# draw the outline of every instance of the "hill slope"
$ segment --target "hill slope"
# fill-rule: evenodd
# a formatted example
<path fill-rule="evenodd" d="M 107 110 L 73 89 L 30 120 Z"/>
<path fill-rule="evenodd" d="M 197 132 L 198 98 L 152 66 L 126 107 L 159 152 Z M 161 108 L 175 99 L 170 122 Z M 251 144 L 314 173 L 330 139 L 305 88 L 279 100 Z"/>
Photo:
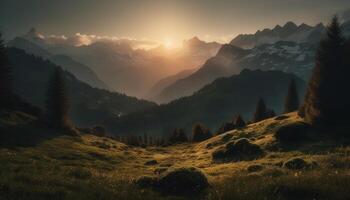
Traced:
<path fill-rule="evenodd" d="M 200 143 L 175 145 L 177 146 L 140 148 L 125 145 L 109 138 L 99 137 L 84 134 L 79 137 L 59 136 L 43 140 L 31 146 L 12 148 L 0 148 L 1 173 L 0 182 L 3 188 L 0 194 L 1 199 L 33 199 L 115 199 L 136 200 L 140 199 L 165 200 L 176 199 L 183 200 L 202 197 L 209 200 L 221 199 L 226 200 L 234 198 L 238 200 L 289 199 L 300 199 L 304 200 L 316 198 L 322 200 L 332 199 L 337 200 L 347 199 L 350 180 L 348 175 L 350 168 L 349 156 L 350 147 L 341 147 L 345 140 L 340 143 L 330 140 L 304 142 L 291 149 L 284 149 L 272 148 L 277 144 L 273 134 L 278 127 L 301 120 L 295 113 L 290 113 L 281 120 L 273 118 L 254 124 L 242 129 L 225 133 Z M 133 181 L 141 176 L 155 176 L 162 175 L 168 171 L 180 167 L 196 167 L 205 173 L 211 186 L 207 191 L 202 194 L 196 193 L 194 197 L 174 196 L 169 196 L 155 192 L 149 188 L 141 188 L 136 186 Z M 228 144 L 242 138 L 246 138 L 263 149 L 266 155 L 253 161 L 230 162 L 213 162 L 212 153 Z M 313 163 L 314 168 L 294 170 L 281 166 L 292 158 L 300 158 L 309 163 Z M 36 129 L 36 133 L 47 135 L 47 130 L 41 129 Z M 253 172 L 247 169 L 258 166 L 260 170 Z M 151 160 L 156 160 L 156 164 L 150 165 L 144 164 Z M 29 132 L 22 132 L 22 135 L 33 134 Z M 0 126 L 5 124 L 0 120 Z"/>
<path fill-rule="evenodd" d="M 30 41 L 23 37 L 17 37 L 7 43 L 8 46 L 24 50 L 26 53 L 41 57 L 44 59 L 47 59 L 56 64 L 62 66 L 62 68 L 68 71 L 74 75 L 80 80 L 94 87 L 104 89 L 108 89 L 108 86 L 104 82 L 100 80 L 97 76 L 89 67 L 78 62 L 67 56 L 63 55 L 56 55 L 52 54 L 48 51 L 35 43 Z"/>
<path fill-rule="evenodd" d="M 151 102 L 142 100 L 117 93 L 113 93 L 105 90 L 94 88 L 76 79 L 73 75 L 66 71 L 64 75 L 71 104 L 71 110 L 70 114 L 74 122 L 78 125 L 90 126 L 98 123 L 103 124 L 106 119 L 111 118 L 116 118 L 127 113 L 142 110 L 157 105 Z M 48 80 L 55 68 L 60 67 L 56 65 L 37 57 L 27 54 L 22 50 L 10 48 L 7 51 L 8 58 L 13 68 L 14 88 L 15 92 L 28 102 L 39 107 L 44 108 L 45 102 L 45 96 L 47 88 Z"/>
<path fill-rule="evenodd" d="M 274 109 L 277 113 L 281 112 L 288 85 L 291 79 L 295 79 L 298 86 L 299 95 L 302 96 L 305 85 L 304 81 L 291 74 L 287 74 L 279 71 L 256 71 L 244 70 L 238 75 L 234 75 L 228 78 L 221 78 L 206 86 L 191 96 L 179 99 L 169 103 L 143 112 L 139 112 L 124 116 L 115 121 L 108 122 L 118 133 L 123 134 L 127 133 L 142 134 L 146 132 L 150 134 L 168 134 L 175 128 L 185 128 L 190 132 L 192 125 L 196 122 L 201 122 L 213 129 L 216 130 L 221 123 L 227 120 L 232 120 L 235 114 L 241 113 L 246 119 L 250 119 L 254 111 L 259 98 L 262 97 L 267 101 L 268 106 Z"/>

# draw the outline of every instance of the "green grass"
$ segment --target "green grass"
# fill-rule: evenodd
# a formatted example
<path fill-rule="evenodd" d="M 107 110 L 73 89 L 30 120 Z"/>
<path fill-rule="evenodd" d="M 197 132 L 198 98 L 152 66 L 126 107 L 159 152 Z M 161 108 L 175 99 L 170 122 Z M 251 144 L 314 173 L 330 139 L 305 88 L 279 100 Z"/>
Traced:
<path fill-rule="evenodd" d="M 300 120 L 292 113 L 289 118 L 278 121 L 271 119 L 255 124 L 250 125 L 244 129 L 229 132 L 197 144 L 185 144 L 167 147 L 153 147 L 143 148 L 131 147 L 110 139 L 89 135 L 83 135 L 79 137 L 67 136 L 44 137 L 45 139 L 30 143 L 30 145 L 6 146 L 0 148 L 0 199 L 36 199 L 121 199 L 147 199 L 151 200 L 164 199 L 194 199 L 178 196 L 165 196 L 149 189 L 144 189 L 136 187 L 133 181 L 142 175 L 153 176 L 158 172 L 177 167 L 196 167 L 205 172 L 212 187 L 203 193 L 196 195 L 198 199 L 216 200 L 237 199 L 247 200 L 272 199 L 284 200 L 293 199 L 329 199 L 342 200 L 349 199 L 350 177 L 350 147 L 340 147 L 336 141 L 315 141 L 290 149 L 271 150 L 276 143 L 273 137 L 273 131 L 280 126 L 291 121 Z M 266 156 L 258 160 L 239 162 L 217 163 L 212 161 L 212 152 L 228 143 L 242 137 L 249 138 L 252 142 L 261 146 L 266 152 Z M 317 162 L 317 167 L 308 170 L 296 171 L 279 167 L 280 163 L 295 157 L 304 158 L 308 163 Z M 24 135 L 36 134 L 40 136 L 51 133 L 49 131 L 30 125 L 31 128 L 20 129 Z M 249 173 L 246 168 L 251 165 L 263 165 L 263 171 Z M 149 160 L 158 160 L 156 165 L 144 165 Z M 21 139 L 21 143 L 26 141 Z"/>

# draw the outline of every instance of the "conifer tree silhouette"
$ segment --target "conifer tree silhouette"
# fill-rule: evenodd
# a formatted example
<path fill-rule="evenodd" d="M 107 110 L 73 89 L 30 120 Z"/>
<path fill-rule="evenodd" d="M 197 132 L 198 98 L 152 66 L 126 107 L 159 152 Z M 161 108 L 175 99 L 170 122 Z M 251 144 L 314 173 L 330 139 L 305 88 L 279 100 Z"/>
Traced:
<path fill-rule="evenodd" d="M 326 37 L 322 39 L 317 50 L 315 67 L 314 67 L 312 75 L 309 81 L 306 95 L 302 108 L 299 113 L 303 115 L 306 121 L 314 125 L 326 125 L 330 124 L 348 122 L 350 121 L 349 108 L 350 105 L 348 92 L 350 88 L 349 80 L 349 66 L 344 65 L 345 56 L 344 51 L 344 47 L 345 39 L 342 35 L 341 28 L 337 17 L 334 17 L 329 25 L 328 24 Z"/>
<path fill-rule="evenodd" d="M 290 82 L 287 95 L 285 101 L 284 109 L 284 113 L 287 113 L 292 112 L 298 110 L 299 106 L 299 99 L 296 86 L 295 80 L 294 79 Z"/>
<path fill-rule="evenodd" d="M 68 118 L 69 105 L 68 98 L 66 93 L 65 84 L 63 78 L 63 71 L 57 68 L 54 72 L 50 80 L 49 79 L 49 84 L 47 93 L 46 108 L 46 120 L 49 127 L 57 129 L 68 128 L 70 127 L 69 116 Z"/>
<path fill-rule="evenodd" d="M 7 59 L 4 42 L 1 33 L 0 34 L 0 109 L 6 109 L 9 105 L 11 103 L 12 95 L 13 97 L 12 85 L 11 68 Z"/>

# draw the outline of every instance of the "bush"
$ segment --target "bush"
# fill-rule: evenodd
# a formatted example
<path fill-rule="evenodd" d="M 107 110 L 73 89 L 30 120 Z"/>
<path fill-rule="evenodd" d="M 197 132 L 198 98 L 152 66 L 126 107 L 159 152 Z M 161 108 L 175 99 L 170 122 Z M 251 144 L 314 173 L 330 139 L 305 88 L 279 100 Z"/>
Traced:
<path fill-rule="evenodd" d="M 158 187 L 157 187 L 161 192 L 170 194 L 191 195 L 197 195 L 197 193 L 202 191 L 208 187 L 209 185 L 208 181 L 205 175 L 199 170 L 195 168 L 179 168 L 168 172 L 159 178 Z"/>
<path fill-rule="evenodd" d="M 218 149 L 212 153 L 212 158 L 215 160 L 220 160 L 225 159 L 226 155 L 226 150 L 224 149 Z"/>
<path fill-rule="evenodd" d="M 307 133 L 311 126 L 303 122 L 295 122 L 283 126 L 277 129 L 274 135 L 277 140 L 282 143 L 288 143 L 301 142 L 307 139 Z"/>
<path fill-rule="evenodd" d="M 199 123 L 198 123 L 194 125 L 192 133 L 192 141 L 195 142 L 200 142 L 208 139 L 212 137 L 212 135 L 209 129 L 207 128 L 203 125 Z"/>
<path fill-rule="evenodd" d="M 283 166 L 284 167 L 288 169 L 294 170 L 307 169 L 309 166 L 309 164 L 304 160 L 300 158 L 293 158 L 289 160 L 284 163 Z"/>
<path fill-rule="evenodd" d="M 227 144 L 224 150 L 219 150 L 215 152 L 213 152 L 212 156 L 214 160 L 220 159 L 227 160 L 237 161 L 248 160 L 253 160 L 258 158 L 262 156 L 264 153 L 263 151 L 258 145 L 250 143 L 248 139 L 242 138 L 244 139 L 240 139 L 235 142 L 231 142 Z"/>
<path fill-rule="evenodd" d="M 135 184 L 139 186 L 140 187 L 148 188 L 152 187 L 156 187 L 158 183 L 158 181 L 157 177 L 147 176 L 141 176 L 143 177 L 139 177 L 135 182 Z"/>
<path fill-rule="evenodd" d="M 217 130 L 217 135 L 223 134 L 224 133 L 235 129 L 236 128 L 234 124 L 235 123 L 229 122 L 225 122 L 227 123 L 222 124 L 218 131 Z"/>
<path fill-rule="evenodd" d="M 261 165 L 251 165 L 247 167 L 247 171 L 251 173 L 252 172 L 257 172 L 262 170 L 263 169 L 265 168 Z"/>

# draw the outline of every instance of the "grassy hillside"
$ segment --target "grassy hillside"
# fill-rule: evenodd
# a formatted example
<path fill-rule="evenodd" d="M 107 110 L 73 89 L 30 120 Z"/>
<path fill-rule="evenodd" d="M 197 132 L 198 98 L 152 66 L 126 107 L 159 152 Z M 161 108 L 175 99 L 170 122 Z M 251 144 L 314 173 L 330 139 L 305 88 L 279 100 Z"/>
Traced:
<path fill-rule="evenodd" d="M 142 175 L 154 176 L 158 173 L 180 167 L 195 167 L 203 171 L 209 180 L 210 186 L 205 192 L 189 199 L 300 199 L 349 199 L 348 188 L 350 184 L 350 147 L 342 147 L 348 140 L 339 140 L 341 144 L 329 138 L 311 140 L 292 147 L 280 145 L 272 134 L 281 126 L 301 120 L 294 112 L 283 117 L 273 118 L 258 123 L 252 124 L 245 128 L 225 133 L 200 143 L 179 145 L 166 147 L 153 147 L 143 148 L 128 146 L 111 139 L 89 135 L 74 136 L 65 136 L 60 133 L 53 133 L 46 129 L 33 126 L 35 119 L 20 113 L 1 113 L 0 128 L 7 127 L 8 131 L 20 127 L 27 127 L 16 131 L 18 138 L 31 134 L 41 135 L 41 139 L 26 144 L 13 142 L 10 149 L 3 146 L 0 150 L 0 199 L 169 199 L 188 199 L 183 196 L 171 196 L 160 194 L 150 189 L 139 188 L 132 182 Z M 212 158 L 212 153 L 230 142 L 241 138 L 248 138 L 251 142 L 260 146 L 265 152 L 264 156 L 256 160 L 236 162 L 215 162 Z M 291 158 L 301 158 L 308 162 L 312 168 L 301 170 L 293 170 L 280 166 Z M 261 171 L 247 172 L 252 165 L 260 165 Z M 152 160 L 158 161 L 150 165 L 144 164 Z"/>

